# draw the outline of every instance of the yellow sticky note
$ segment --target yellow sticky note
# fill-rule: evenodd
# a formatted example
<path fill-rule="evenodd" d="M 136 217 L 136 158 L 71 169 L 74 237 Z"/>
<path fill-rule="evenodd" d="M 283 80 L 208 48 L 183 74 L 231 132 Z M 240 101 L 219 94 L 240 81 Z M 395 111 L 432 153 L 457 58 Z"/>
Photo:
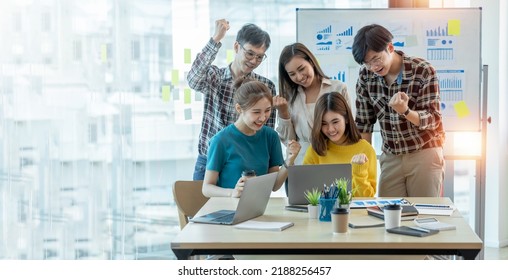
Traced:
<path fill-rule="evenodd" d="M 191 49 L 186 48 L 185 50 L 184 48 L 184 63 L 186 64 L 190 64 L 191 62 Z"/>
<path fill-rule="evenodd" d="M 465 101 L 458 101 L 460 102 L 456 102 L 453 106 L 455 110 L 458 117 L 458 118 L 462 118 L 466 117 L 470 115 L 470 111 Z"/>
<path fill-rule="evenodd" d="M 107 62 L 107 45 L 103 44 L 101 46 L 100 53 L 101 61 L 103 62 Z"/>
<path fill-rule="evenodd" d="M 460 20 L 454 19 L 452 20 L 448 20 L 448 35 L 452 35 L 459 36 L 460 34 L 461 28 L 460 26 L 461 24 Z"/>
<path fill-rule="evenodd" d="M 189 88 L 185 88 L 184 91 L 184 104 L 190 104 L 191 102 L 191 90 Z"/>
<path fill-rule="evenodd" d="M 172 83 L 174 86 L 178 86 L 179 82 L 179 70 L 172 70 Z"/>
<path fill-rule="evenodd" d="M 235 54 L 234 50 L 230 49 L 229 48 L 226 52 L 226 61 L 228 64 L 232 62 L 233 62 Z"/>
<path fill-rule="evenodd" d="M 165 102 L 169 102 L 170 100 L 170 86 L 168 85 L 163 85 L 162 88 L 162 100 Z"/>

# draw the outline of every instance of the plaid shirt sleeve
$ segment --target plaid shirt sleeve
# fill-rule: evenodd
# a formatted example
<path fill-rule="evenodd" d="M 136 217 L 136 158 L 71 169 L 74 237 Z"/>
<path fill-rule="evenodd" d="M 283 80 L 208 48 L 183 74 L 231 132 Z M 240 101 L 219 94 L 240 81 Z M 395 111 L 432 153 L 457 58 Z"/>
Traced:
<path fill-rule="evenodd" d="M 418 129 L 423 130 L 434 130 L 442 125 L 442 118 L 440 110 L 439 81 L 435 69 L 427 62 L 423 62 L 416 68 L 415 79 L 415 83 L 418 87 L 417 96 L 415 107 L 420 117 L 420 124 Z M 411 91 L 413 95 L 416 92 Z"/>
<path fill-rule="evenodd" d="M 362 67 L 360 71 L 356 86 L 356 92 L 357 96 L 355 104 L 356 106 L 356 116 L 355 120 L 358 128 L 361 133 L 372 133 L 374 125 L 376 122 L 376 112 L 371 104 L 368 89 L 367 78 L 368 80 L 367 70 Z"/>
<path fill-rule="evenodd" d="M 205 94 L 209 92 L 209 88 L 217 87 L 217 83 L 219 80 L 219 68 L 212 64 L 222 44 L 220 42 L 216 43 L 211 37 L 209 41 L 205 46 L 202 51 L 203 52 L 198 53 L 187 76 L 188 86 L 195 91 L 199 91 Z"/>

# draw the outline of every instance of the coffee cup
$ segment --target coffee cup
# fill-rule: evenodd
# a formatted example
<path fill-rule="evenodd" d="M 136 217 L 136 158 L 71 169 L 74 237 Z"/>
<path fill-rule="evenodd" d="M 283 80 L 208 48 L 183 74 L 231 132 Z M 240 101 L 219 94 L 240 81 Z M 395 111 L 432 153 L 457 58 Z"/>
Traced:
<path fill-rule="evenodd" d="M 384 206 L 383 210 L 384 210 L 385 229 L 388 229 L 398 227 L 401 225 L 401 215 L 402 209 L 401 205 L 395 204 L 391 204 Z"/>
<path fill-rule="evenodd" d="M 331 212 L 331 216 L 333 233 L 345 233 L 348 231 L 348 227 L 349 213 L 348 209 L 342 208 L 334 208 Z"/>

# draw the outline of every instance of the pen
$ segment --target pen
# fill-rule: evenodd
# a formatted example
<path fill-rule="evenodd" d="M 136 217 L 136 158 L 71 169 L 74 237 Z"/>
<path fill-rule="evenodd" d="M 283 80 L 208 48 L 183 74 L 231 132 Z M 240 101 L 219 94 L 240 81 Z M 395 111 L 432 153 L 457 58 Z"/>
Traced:
<path fill-rule="evenodd" d="M 448 205 L 441 205 L 431 204 L 427 204 L 415 203 L 414 205 L 415 207 L 419 207 L 436 208 L 443 208 L 447 209 L 452 207 Z"/>
<path fill-rule="evenodd" d="M 414 227 L 410 226 L 408 227 L 410 228 L 417 231 L 428 233 L 430 232 L 430 230 L 418 227 Z"/>

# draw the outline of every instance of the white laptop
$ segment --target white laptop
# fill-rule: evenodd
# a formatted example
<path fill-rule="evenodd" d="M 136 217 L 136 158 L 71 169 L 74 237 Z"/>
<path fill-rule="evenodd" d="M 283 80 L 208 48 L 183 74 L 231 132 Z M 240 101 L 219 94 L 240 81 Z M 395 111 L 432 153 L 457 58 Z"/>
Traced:
<path fill-rule="evenodd" d="M 352 172 L 351 164 L 329 164 L 307 165 L 299 165 L 289 166 L 288 173 L 288 203 L 291 205 L 304 205 L 308 204 L 304 194 L 306 190 L 312 190 L 313 188 L 317 188 L 322 191 L 325 183 L 328 186 L 337 179 L 344 177 L 351 182 Z M 350 190 L 352 184 L 348 184 L 348 189 Z"/>
<path fill-rule="evenodd" d="M 227 225 L 233 225 L 263 215 L 266 209 L 272 190 L 277 178 L 278 172 L 274 172 L 264 175 L 250 178 L 245 181 L 244 189 L 238 203 L 236 210 L 220 210 L 201 216 L 190 219 L 190 221 L 198 223 L 220 224 Z"/>

